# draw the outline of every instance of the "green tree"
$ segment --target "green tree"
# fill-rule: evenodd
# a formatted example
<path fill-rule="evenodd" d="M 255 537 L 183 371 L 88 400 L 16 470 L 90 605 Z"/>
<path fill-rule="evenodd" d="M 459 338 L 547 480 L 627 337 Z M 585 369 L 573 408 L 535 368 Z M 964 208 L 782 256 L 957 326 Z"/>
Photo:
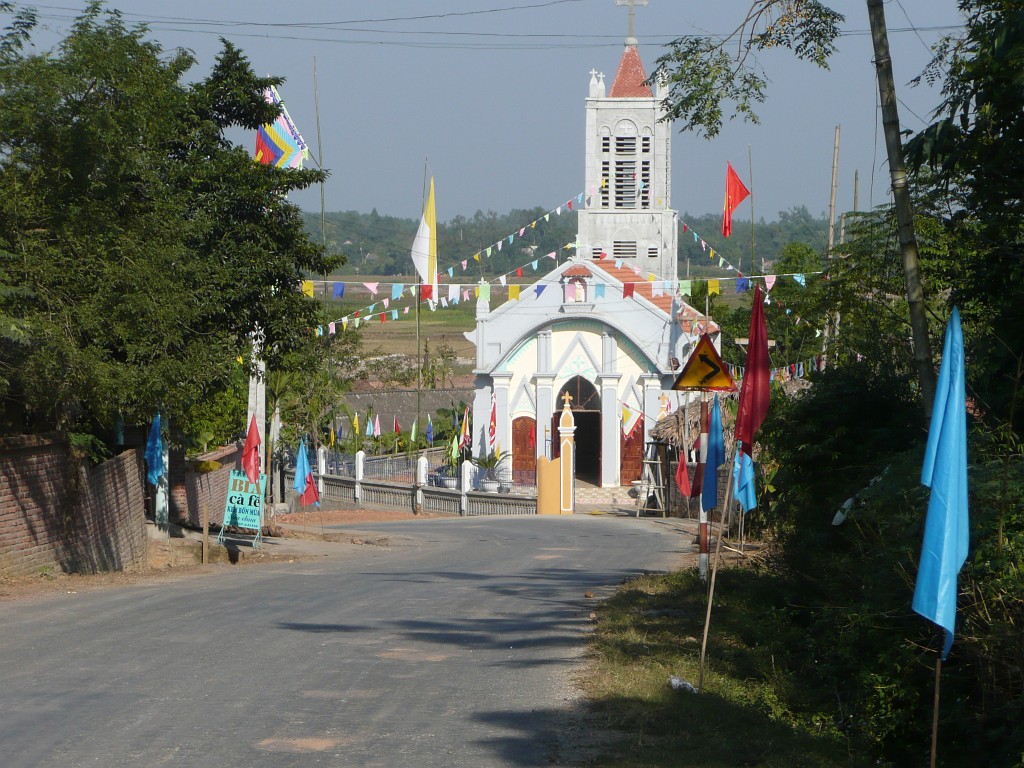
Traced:
<path fill-rule="evenodd" d="M 1022 356 L 1020 340 L 1024 332 L 1024 165 L 1020 148 L 1024 140 L 1024 126 L 1020 118 L 1024 105 L 1024 12 L 1019 3 L 1006 0 L 965 0 L 959 4 L 968 21 L 965 34 L 944 39 L 924 77 L 943 83 L 943 98 L 930 125 L 907 144 L 908 155 L 917 183 L 942 202 L 943 220 L 953 240 L 956 258 L 943 265 L 951 302 L 960 308 L 973 352 L 970 359 L 975 372 L 974 393 L 984 404 L 984 410 L 1012 423 L 1018 434 L 1024 425 L 1024 395 L 1021 388 Z"/>
<path fill-rule="evenodd" d="M 334 265 L 303 232 L 299 212 L 284 196 L 325 177 L 320 171 L 286 171 L 259 165 L 226 137 L 231 129 L 251 130 L 274 119 L 277 109 L 262 99 L 263 89 L 281 79 L 256 77 L 242 54 L 227 42 L 208 77 L 190 86 L 181 81 L 196 61 L 186 51 L 167 52 L 148 38 L 144 27 L 128 27 L 119 14 L 92 3 L 53 52 L 27 54 L 23 48 L 36 26 L 30 14 L 18 13 L 0 40 L 0 318 L 11 318 L 27 339 L 17 345 L 0 333 L 8 389 L 2 406 L 5 425 L 30 430 L 62 429 L 103 435 L 119 418 L 141 424 L 159 410 L 174 423 L 185 424 L 194 405 L 229 387 L 239 357 L 249 360 L 250 333 L 261 328 L 269 364 L 301 346 L 319 320 L 318 307 L 296 290 L 306 272 L 328 272 Z"/>

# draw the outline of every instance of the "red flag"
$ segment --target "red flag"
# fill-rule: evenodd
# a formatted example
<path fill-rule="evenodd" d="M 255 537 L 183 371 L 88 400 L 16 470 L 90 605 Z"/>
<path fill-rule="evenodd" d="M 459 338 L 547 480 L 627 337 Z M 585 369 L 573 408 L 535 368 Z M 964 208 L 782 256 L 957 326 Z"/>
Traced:
<path fill-rule="evenodd" d="M 752 456 L 752 449 L 754 438 L 768 411 L 770 398 L 770 367 L 768 353 L 768 343 L 761 288 L 757 284 L 754 291 L 745 374 L 742 383 L 734 437 L 748 456 Z"/>
<path fill-rule="evenodd" d="M 420 284 L 420 301 L 431 300 L 433 297 L 433 284 Z"/>
<path fill-rule="evenodd" d="M 257 425 L 256 419 L 254 414 L 251 419 L 247 435 L 242 454 L 242 469 L 245 473 L 250 483 L 258 483 L 260 474 L 260 462 L 259 447 L 261 442 Z"/>
<path fill-rule="evenodd" d="M 395 414 L 394 419 L 393 427 L 395 434 L 401 434 L 401 432 L 399 424 L 397 417 Z"/>
<path fill-rule="evenodd" d="M 733 169 L 731 163 L 727 163 L 727 176 L 723 214 L 722 235 L 728 238 L 732 232 L 732 213 L 736 208 L 750 193 Z"/>
<path fill-rule="evenodd" d="M 317 484 L 314 478 L 312 471 L 307 474 L 305 481 L 306 485 L 305 489 L 300 496 L 300 502 L 304 505 L 318 504 L 320 500 Z"/>
<path fill-rule="evenodd" d="M 493 451 L 496 441 L 496 396 L 492 388 L 492 406 L 488 431 L 489 446 Z"/>
<path fill-rule="evenodd" d="M 689 497 L 691 494 L 691 488 L 686 463 L 686 459 L 685 450 L 680 449 L 680 453 L 677 470 L 675 477 L 676 484 L 679 489 L 680 493 L 683 497 Z"/>
<path fill-rule="evenodd" d="M 634 295 L 635 285 L 632 283 L 627 283 L 623 285 L 623 298 L 628 298 Z"/>

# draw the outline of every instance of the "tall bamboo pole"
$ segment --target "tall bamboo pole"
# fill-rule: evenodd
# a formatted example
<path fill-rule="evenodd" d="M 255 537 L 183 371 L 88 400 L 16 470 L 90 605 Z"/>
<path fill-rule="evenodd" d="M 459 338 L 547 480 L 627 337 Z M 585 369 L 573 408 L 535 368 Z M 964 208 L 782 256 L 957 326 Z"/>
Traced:
<path fill-rule="evenodd" d="M 918 376 L 926 418 L 930 419 L 936 386 L 936 376 L 932 360 L 917 245 L 914 228 L 913 214 L 903 156 L 894 79 L 887 35 L 883 0 L 867 0 L 868 13 L 872 35 L 883 125 L 900 246 L 905 278 L 913 343 L 913 354 Z"/>

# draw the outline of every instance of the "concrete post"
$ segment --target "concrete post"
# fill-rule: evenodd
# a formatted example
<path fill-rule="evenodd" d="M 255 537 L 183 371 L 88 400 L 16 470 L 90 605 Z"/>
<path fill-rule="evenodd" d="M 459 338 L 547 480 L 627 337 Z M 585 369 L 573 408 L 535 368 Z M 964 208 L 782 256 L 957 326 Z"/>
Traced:
<path fill-rule="evenodd" d="M 570 408 L 571 396 L 567 392 L 564 396 L 564 406 L 559 420 L 560 468 L 560 495 L 559 510 L 560 514 L 573 514 L 575 510 L 575 466 L 574 443 L 575 422 Z"/>
<path fill-rule="evenodd" d="M 357 506 L 361 501 L 361 483 L 363 479 L 366 455 L 364 451 L 360 450 L 355 454 L 355 478 L 354 495 Z"/>

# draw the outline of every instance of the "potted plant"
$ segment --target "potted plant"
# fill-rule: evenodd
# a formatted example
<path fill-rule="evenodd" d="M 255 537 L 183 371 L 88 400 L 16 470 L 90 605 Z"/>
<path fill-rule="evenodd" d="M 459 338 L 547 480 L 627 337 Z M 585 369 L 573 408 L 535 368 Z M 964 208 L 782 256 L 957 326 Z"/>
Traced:
<path fill-rule="evenodd" d="M 508 455 L 501 452 L 499 445 L 494 450 L 481 456 L 471 458 L 472 463 L 481 471 L 480 488 L 486 492 L 496 493 L 500 485 L 498 470 L 501 464 Z"/>
<path fill-rule="evenodd" d="M 460 463 L 460 458 L 458 448 L 457 438 L 454 437 L 450 449 L 446 451 L 445 462 L 434 471 L 431 476 L 429 481 L 431 485 L 453 489 L 458 487 L 458 483 Z"/>

